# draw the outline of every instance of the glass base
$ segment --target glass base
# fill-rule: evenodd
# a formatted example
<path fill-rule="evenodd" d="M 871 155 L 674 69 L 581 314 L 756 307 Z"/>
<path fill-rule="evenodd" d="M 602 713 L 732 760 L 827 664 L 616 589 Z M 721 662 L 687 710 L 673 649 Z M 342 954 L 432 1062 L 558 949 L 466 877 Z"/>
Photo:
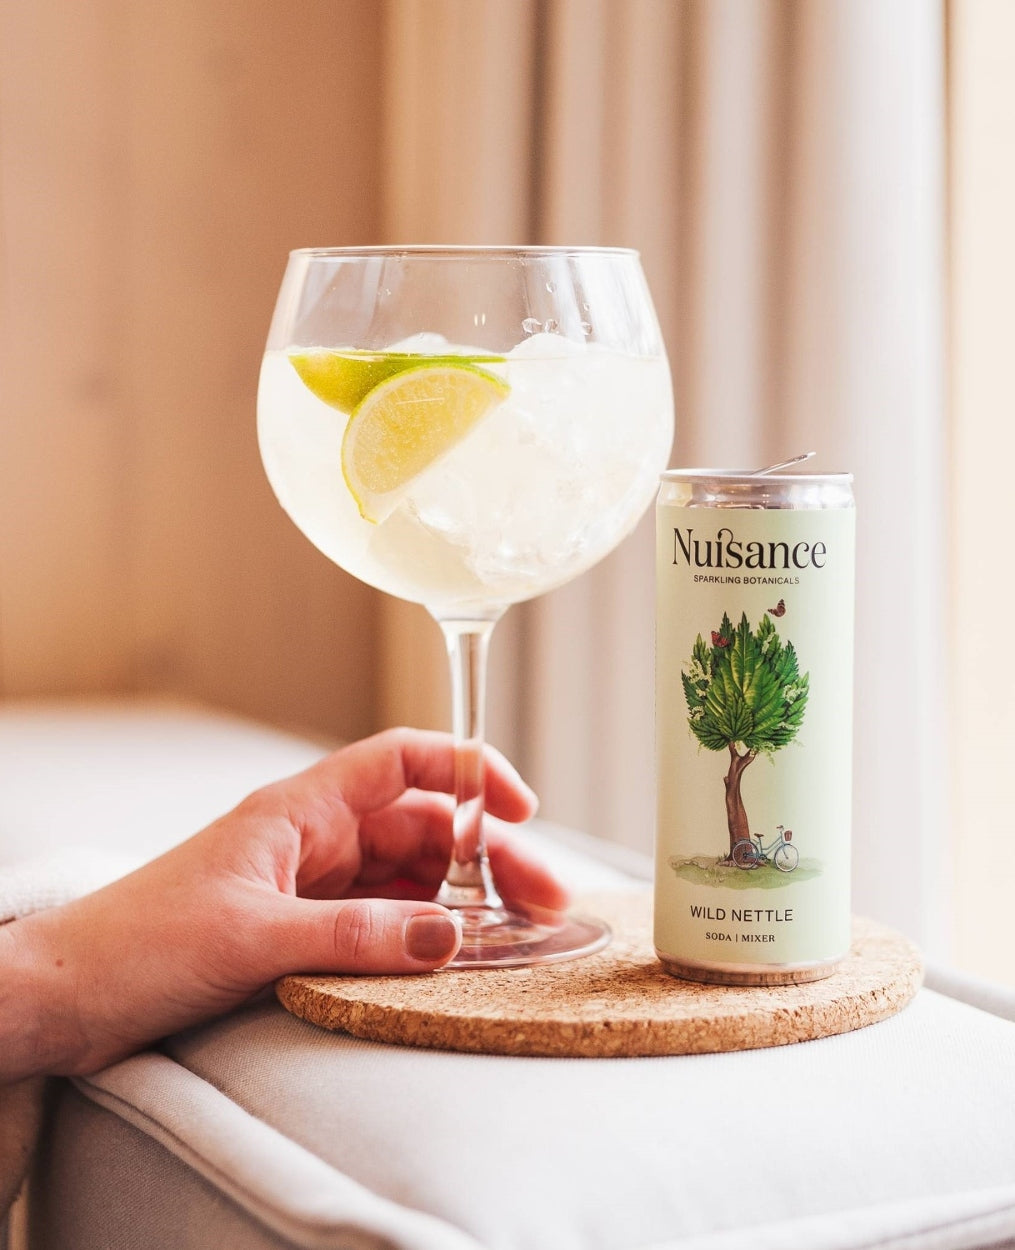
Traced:
<path fill-rule="evenodd" d="M 567 916 L 560 925 L 540 925 L 521 915 L 499 908 L 461 907 L 455 909 L 463 920 L 464 934 L 461 949 L 446 967 L 453 969 L 461 968 L 513 967 L 568 960 L 592 954 L 604 948 L 612 938 L 609 926 L 595 918 Z"/>

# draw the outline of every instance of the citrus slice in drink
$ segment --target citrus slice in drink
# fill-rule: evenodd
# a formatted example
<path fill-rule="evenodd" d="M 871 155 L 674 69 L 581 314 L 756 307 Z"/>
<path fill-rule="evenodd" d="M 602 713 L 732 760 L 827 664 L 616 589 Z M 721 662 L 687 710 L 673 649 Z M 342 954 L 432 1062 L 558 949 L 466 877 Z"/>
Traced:
<path fill-rule="evenodd" d="M 351 349 L 339 350 L 320 348 L 307 348 L 289 352 L 289 359 L 302 381 L 315 396 L 343 413 L 350 414 L 372 389 L 396 373 L 428 364 L 454 365 L 462 362 L 482 364 L 504 361 L 502 356 L 473 356 L 427 355 L 409 352 L 377 352 Z"/>
<path fill-rule="evenodd" d="M 342 449 L 342 468 L 347 485 L 364 519 L 376 523 L 385 519 L 398 503 L 410 483 L 463 439 L 488 412 L 508 395 L 510 388 L 500 376 L 466 363 L 448 364 L 429 357 L 427 364 L 401 371 L 372 388 L 353 411 L 344 434 Z"/>

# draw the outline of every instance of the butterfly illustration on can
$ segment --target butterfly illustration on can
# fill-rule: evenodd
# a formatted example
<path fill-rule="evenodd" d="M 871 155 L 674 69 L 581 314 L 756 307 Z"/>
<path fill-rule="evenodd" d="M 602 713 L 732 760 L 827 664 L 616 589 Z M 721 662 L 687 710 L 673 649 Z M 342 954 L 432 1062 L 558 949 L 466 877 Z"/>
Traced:
<path fill-rule="evenodd" d="M 713 630 L 711 632 L 712 644 L 715 647 L 725 648 L 730 646 L 730 639 L 724 636 L 719 631 Z"/>
<path fill-rule="evenodd" d="M 786 607 L 784 599 L 780 599 L 777 605 L 773 608 L 766 609 L 772 617 L 778 618 L 782 617 L 786 611 Z"/>

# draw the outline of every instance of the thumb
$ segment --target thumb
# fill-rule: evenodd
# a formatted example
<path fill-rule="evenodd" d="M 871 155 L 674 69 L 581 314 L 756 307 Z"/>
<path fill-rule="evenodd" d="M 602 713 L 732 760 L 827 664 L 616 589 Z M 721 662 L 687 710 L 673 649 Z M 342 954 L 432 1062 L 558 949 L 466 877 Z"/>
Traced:
<path fill-rule="evenodd" d="M 284 899 L 278 958 L 286 964 L 285 972 L 372 974 L 421 973 L 445 965 L 460 948 L 462 937 L 461 922 L 453 913 L 438 904 L 380 899 L 358 899 L 325 901 L 290 898 Z"/>

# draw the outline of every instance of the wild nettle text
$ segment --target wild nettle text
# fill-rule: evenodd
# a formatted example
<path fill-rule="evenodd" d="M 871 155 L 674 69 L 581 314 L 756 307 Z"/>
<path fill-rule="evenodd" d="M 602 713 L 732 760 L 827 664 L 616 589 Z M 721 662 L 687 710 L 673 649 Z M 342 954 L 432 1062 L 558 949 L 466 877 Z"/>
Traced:
<path fill-rule="evenodd" d="M 692 527 L 674 528 L 673 564 L 685 563 L 697 568 L 800 569 L 810 567 L 821 569 L 826 565 L 827 549 L 824 542 L 746 541 L 736 539 L 731 529 L 724 527 L 718 530 L 714 539 L 696 538 Z"/>

